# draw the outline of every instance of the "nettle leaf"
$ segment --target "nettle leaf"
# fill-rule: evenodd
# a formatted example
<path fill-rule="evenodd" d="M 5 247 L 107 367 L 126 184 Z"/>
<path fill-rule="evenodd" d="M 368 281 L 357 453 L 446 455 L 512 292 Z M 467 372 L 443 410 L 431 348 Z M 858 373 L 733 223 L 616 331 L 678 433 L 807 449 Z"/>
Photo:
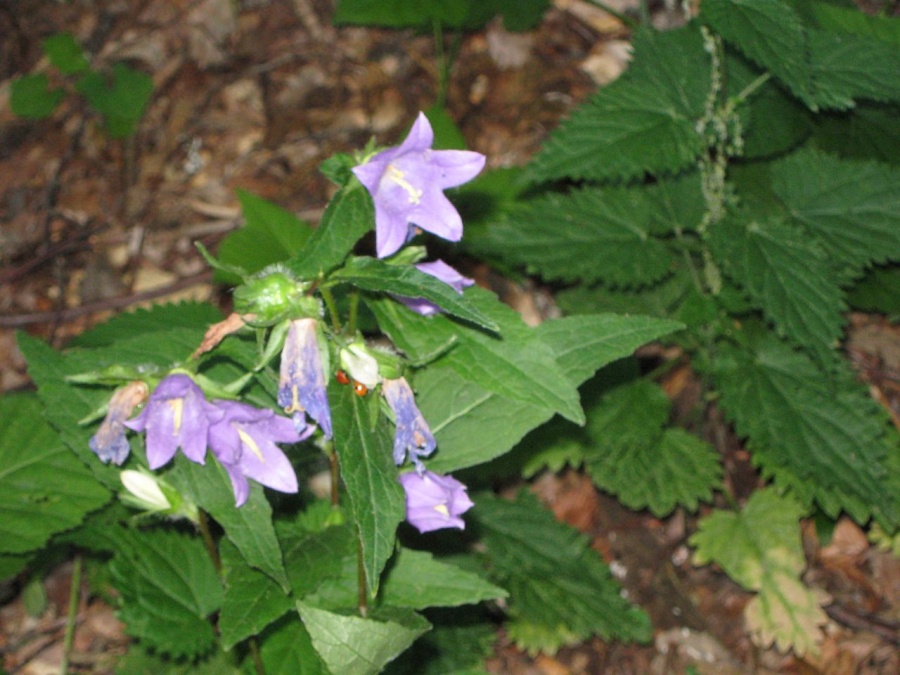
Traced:
<path fill-rule="evenodd" d="M 215 569 L 200 539 L 170 531 L 158 530 L 122 530 L 120 548 L 109 565 L 114 584 L 121 595 L 120 619 L 125 623 L 128 634 L 140 639 L 157 651 L 175 656 L 196 657 L 209 651 L 215 643 L 215 634 L 207 617 L 220 608 L 224 593 Z"/>
<path fill-rule="evenodd" d="M 346 675 L 376 675 L 388 663 L 409 647 L 415 639 L 430 629 L 430 624 L 419 615 L 409 610 L 382 610 L 365 618 L 334 613 L 297 601 L 297 607 L 306 628 L 311 636 L 313 645 L 331 672 Z"/>
<path fill-rule="evenodd" d="M 358 600 L 357 540 L 351 524 L 332 526 L 318 532 L 310 532 L 297 527 L 296 523 L 288 523 L 280 521 L 276 529 L 284 552 L 287 572 L 294 598 L 308 599 L 330 582 L 337 580 L 342 585 L 346 560 L 351 562 L 352 570 L 348 587 L 349 594 L 343 595 L 337 604 L 325 606 L 317 597 L 313 604 L 322 608 L 333 609 L 353 607 Z"/>
<path fill-rule="evenodd" d="M 397 478 L 397 469 L 392 460 L 392 433 L 384 416 L 373 419 L 372 407 L 352 393 L 352 388 L 333 385 L 329 392 L 334 433 L 334 442 L 342 478 L 346 487 L 354 520 L 358 525 L 364 566 L 369 589 L 373 595 L 378 591 L 381 570 L 393 552 L 397 526 L 405 517 L 405 494 Z"/>
<path fill-rule="evenodd" d="M 791 6 L 782 0 L 704 0 L 699 18 L 727 41 L 732 43 L 752 60 L 769 70 L 784 83 L 802 100 L 815 110 L 817 105 L 809 64 L 806 60 L 807 46 L 807 30 L 800 18 Z"/>
<path fill-rule="evenodd" d="M 587 538 L 571 527 L 555 520 L 550 512 L 541 506 L 531 494 L 522 492 L 515 501 L 504 500 L 485 493 L 474 497 L 478 508 L 473 511 L 473 519 L 486 549 L 486 558 L 492 578 L 509 591 L 508 609 L 511 619 L 521 625 L 526 624 L 550 630 L 560 629 L 579 641 L 597 634 L 604 639 L 647 642 L 653 635 L 649 620 L 643 611 L 629 604 L 620 594 L 619 586 L 596 552 L 591 549 Z"/>
<path fill-rule="evenodd" d="M 242 228 L 231 233 L 222 240 L 217 251 L 219 261 L 225 264 L 238 266 L 250 273 L 256 272 L 273 263 L 287 260 L 301 252 L 314 230 L 292 213 L 264 199 L 244 190 L 238 190 L 237 195 L 245 221 Z M 217 272 L 217 276 L 226 278 L 230 282 L 237 283 L 241 280 L 236 276 Z"/>
<path fill-rule="evenodd" d="M 709 55 L 704 51 L 699 30 L 694 25 L 664 33 L 640 29 L 633 39 L 634 56 L 633 63 L 623 76 L 594 95 L 552 134 L 530 167 L 533 181 L 547 181 L 565 178 L 589 180 L 630 179 L 649 174 L 674 173 L 693 164 L 705 145 L 696 129 L 696 122 L 703 115 L 705 98 L 709 89 L 710 65 Z"/>
<path fill-rule="evenodd" d="M 821 627 L 828 621 L 820 606 L 820 600 L 799 580 L 805 565 L 798 520 L 804 515 L 804 508 L 791 498 L 779 496 L 773 488 L 754 492 L 740 514 L 717 510 L 699 522 L 698 530 L 690 539 L 690 544 L 696 547 L 694 563 L 701 566 L 716 561 L 730 577 L 745 588 L 759 593 L 745 609 L 745 616 L 754 639 L 765 648 L 774 642 L 783 651 L 792 648 L 800 655 L 816 650 L 817 643 L 822 639 Z"/>
<path fill-rule="evenodd" d="M 227 653 L 221 650 L 215 650 L 199 659 L 174 658 L 158 652 L 139 642 L 133 642 L 128 645 L 128 650 L 124 657 L 116 661 L 116 675 L 157 675 L 161 673 L 168 675 L 240 675 L 241 672 Z"/>
<path fill-rule="evenodd" d="M 287 591 L 289 586 L 282 559 L 281 551 L 272 522 L 272 510 L 261 485 L 251 480 L 248 500 L 239 508 L 235 506 L 233 490 L 227 473 L 211 452 L 207 454 L 205 465 L 195 464 L 179 453 L 175 456 L 174 465 L 166 474 L 166 478 L 179 490 L 212 516 L 224 530 L 226 536 L 239 550 L 247 563 L 263 572 Z"/>
<path fill-rule="evenodd" d="M 862 102 L 850 111 L 823 114 L 816 116 L 813 143 L 821 150 L 851 159 L 874 160 L 897 167 L 900 162 L 900 135 L 895 121 L 900 118 L 900 106 Z"/>
<path fill-rule="evenodd" d="M 533 28 L 540 20 L 549 4 L 547 0 L 443 0 L 439 2 L 423 3 L 419 0 L 340 0 L 336 9 L 333 21 L 337 24 L 373 25 L 396 28 L 418 27 L 430 29 L 437 23 L 450 28 L 463 29 L 477 29 L 483 26 L 495 15 L 502 14 L 507 30 L 521 31 Z"/>
<path fill-rule="evenodd" d="M 341 189 L 330 201 L 317 228 L 309 238 L 302 250 L 285 265 L 300 278 L 312 279 L 324 274 L 342 263 L 359 240 L 374 227 L 374 206 L 368 193 L 358 181 L 352 181 L 349 185 Z"/>
<path fill-rule="evenodd" d="M 810 349 L 812 354 L 824 362 L 830 359 L 842 333 L 844 304 L 842 291 L 836 282 L 829 262 L 815 242 L 805 238 L 800 227 L 773 220 L 745 223 L 737 219 L 728 219 L 717 224 L 713 230 L 710 245 L 718 263 L 729 276 L 746 291 L 767 318 L 773 322 L 778 332 L 800 346 Z"/>
<path fill-rule="evenodd" d="M 218 621 L 218 626 L 223 648 L 229 650 L 236 644 L 249 637 L 257 635 L 267 626 L 294 608 L 293 601 L 272 578 L 249 566 L 238 549 L 226 539 L 221 542 L 219 550 L 225 587 L 225 593 Z"/>
<path fill-rule="evenodd" d="M 900 258 L 900 171 L 878 163 L 844 160 L 813 150 L 802 150 L 772 165 L 772 187 L 794 218 L 803 224 L 809 234 L 821 243 L 835 266 L 849 266 L 859 269 L 872 263 Z"/>
<path fill-rule="evenodd" d="M 35 394 L 7 394 L 0 397 L 0 470 L 0 552 L 18 554 L 42 547 L 53 534 L 78 526 L 86 514 L 102 506 L 109 498 L 109 493 L 63 442 L 51 426 L 42 419 L 42 405 Z"/>
<path fill-rule="evenodd" d="M 671 403 L 659 387 L 647 380 L 638 380 L 617 387 L 603 397 L 590 411 L 587 429 L 590 441 L 583 452 L 586 469 L 597 486 L 617 496 L 622 503 L 632 509 L 649 508 L 654 515 L 664 517 L 680 505 L 692 511 L 696 510 L 699 501 L 709 501 L 713 490 L 721 485 L 722 469 L 717 454 L 707 443 L 679 428 L 663 429 L 669 418 Z"/>
<path fill-rule="evenodd" d="M 579 403 L 577 389 L 557 367 L 552 352 L 513 310 L 501 304 L 493 294 L 475 287 L 466 290 L 466 298 L 473 307 L 499 326 L 499 335 L 486 333 L 478 328 L 462 325 L 442 315 L 423 317 L 392 301 L 368 301 L 380 326 L 396 346 L 415 359 L 427 357 L 452 344 L 452 349 L 437 362 L 451 369 L 465 381 L 485 391 L 560 414 L 576 423 L 583 423 L 584 416 Z"/>
<path fill-rule="evenodd" d="M 814 500 L 833 518 L 843 509 L 859 522 L 866 522 L 872 513 L 894 524 L 900 516 L 900 504 L 884 480 L 886 448 L 884 438 L 885 427 L 880 412 L 862 388 L 849 376 L 828 378 L 810 358 L 792 349 L 772 335 L 766 335 L 747 348 L 720 344 L 712 370 L 722 395 L 721 403 L 740 436 L 748 438 L 753 460 L 781 486 L 793 488 L 797 498 L 807 505 Z"/>
<path fill-rule="evenodd" d="M 673 254 L 663 242 L 650 236 L 651 204 L 647 191 L 639 189 L 608 189 L 586 188 L 565 195 L 553 193 L 530 201 L 490 228 L 489 237 L 497 253 L 510 263 L 525 266 L 529 273 L 537 273 L 547 280 L 582 281 L 591 282 L 601 280 L 612 284 L 631 287 L 639 286 L 659 280 L 669 272 Z"/>
<path fill-rule="evenodd" d="M 859 36 L 871 38 L 894 45 L 900 45 L 900 24 L 892 18 L 887 16 L 873 16 L 860 11 L 856 8 L 843 7 L 825 2 L 810 3 L 809 8 L 821 28 L 837 32 L 848 33 Z"/>
<path fill-rule="evenodd" d="M 695 293 L 695 286 L 690 274 L 680 266 L 673 274 L 655 285 L 640 289 L 615 289 L 602 284 L 591 286 L 581 285 L 560 291 L 555 298 L 560 308 L 565 314 L 578 315 L 611 312 L 623 314 L 633 313 L 661 317 L 677 316 L 678 309 Z"/>
<path fill-rule="evenodd" d="M 332 675 L 314 648 L 310 635 L 295 612 L 290 613 L 265 632 L 260 641 L 259 653 L 266 675 Z M 244 672 L 253 672 L 256 667 L 249 664 Z"/>
<path fill-rule="evenodd" d="M 49 78 L 45 73 L 23 75 L 13 80 L 10 87 L 10 95 L 9 102 L 11 110 L 17 116 L 29 119 L 43 119 L 51 116 L 66 95 L 62 88 L 49 88 Z"/>
<path fill-rule="evenodd" d="M 445 312 L 491 331 L 498 331 L 499 327 L 495 322 L 471 304 L 464 295 L 459 294 L 448 284 L 420 271 L 414 265 L 392 265 L 373 258 L 365 257 L 353 258 L 342 268 L 329 277 L 329 283 L 347 283 L 366 291 L 386 293 L 411 298 L 423 298 L 440 306 Z"/>
<path fill-rule="evenodd" d="M 70 347 L 96 348 L 113 345 L 125 339 L 146 335 L 150 333 L 170 330 L 174 328 L 182 328 L 194 330 L 202 338 L 203 333 L 209 325 L 222 320 L 222 312 L 211 303 L 189 302 L 155 305 L 149 309 L 142 308 L 118 314 L 106 321 L 75 337 L 68 343 Z"/>

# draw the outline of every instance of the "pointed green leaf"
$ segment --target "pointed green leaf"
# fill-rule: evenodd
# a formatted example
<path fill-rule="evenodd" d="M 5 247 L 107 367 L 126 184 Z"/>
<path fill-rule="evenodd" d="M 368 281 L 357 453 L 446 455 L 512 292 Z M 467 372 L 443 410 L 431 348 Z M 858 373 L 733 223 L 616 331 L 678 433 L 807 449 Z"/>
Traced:
<path fill-rule="evenodd" d="M 221 321 L 223 317 L 221 311 L 210 303 L 194 302 L 189 301 L 170 304 L 156 305 L 149 309 L 143 308 L 121 313 L 77 336 L 67 344 L 71 347 L 93 348 L 111 346 L 125 339 L 146 335 L 154 332 L 167 331 L 173 328 L 193 329 L 202 338 L 203 333 L 209 325 Z"/>
<path fill-rule="evenodd" d="M 369 194 L 358 181 L 352 181 L 349 185 L 341 189 L 330 201 L 320 223 L 301 251 L 287 263 L 287 267 L 300 278 L 310 279 L 318 277 L 341 264 L 349 254 L 359 239 L 374 227 L 374 208 Z"/>
<path fill-rule="evenodd" d="M 53 534 L 75 527 L 87 513 L 101 507 L 109 498 L 109 493 L 78 458 L 61 440 L 51 426 L 42 419 L 42 407 L 35 394 L 7 394 L 0 397 L 0 461 L 0 553 L 21 553 L 42 547 Z"/>
<path fill-rule="evenodd" d="M 297 606 L 304 624 L 310 635 L 315 648 L 332 673 L 344 675 L 374 675 L 380 672 L 384 666 L 411 645 L 414 640 L 430 628 L 430 624 L 420 616 L 409 610 L 397 610 L 380 619 L 343 615 L 319 609 L 298 601 Z"/>
<path fill-rule="evenodd" d="M 900 106 L 862 102 L 851 111 L 819 115 L 815 119 L 813 141 L 816 146 L 826 152 L 836 154 L 849 159 L 874 160 L 897 167 L 900 163 L 900 132 L 897 131 L 895 121 L 900 118 Z"/>
<path fill-rule="evenodd" d="M 860 268 L 873 262 L 900 259 L 900 171 L 875 162 L 844 160 L 813 150 L 804 150 L 777 162 L 772 169 L 772 186 L 792 216 L 804 226 L 809 235 L 821 243 L 834 264 Z"/>
<path fill-rule="evenodd" d="M 175 458 L 174 466 L 166 475 L 167 479 L 219 523 L 228 538 L 242 554 L 247 564 L 262 571 L 287 591 L 289 586 L 282 559 L 281 551 L 272 522 L 272 510 L 262 488 L 257 482 L 251 481 L 248 500 L 239 508 L 235 506 L 232 485 L 227 473 L 211 452 L 207 454 L 205 465 L 195 464 L 179 453 Z"/>
<path fill-rule="evenodd" d="M 777 331 L 798 345 L 809 348 L 821 361 L 828 361 L 842 333 L 844 304 L 843 294 L 825 257 L 815 243 L 804 238 L 801 228 L 774 220 L 746 223 L 729 220 L 718 223 L 713 231 L 711 246 L 718 263 L 727 274 L 746 291 L 755 303 L 775 325 Z"/>
<path fill-rule="evenodd" d="M 693 164 L 705 145 L 696 130 L 696 123 L 703 114 L 705 98 L 709 89 L 710 62 L 697 27 L 688 27 L 661 33 L 648 30 L 639 30 L 633 39 L 634 56 L 632 65 L 622 77 L 593 96 L 553 133 L 535 159 L 532 168 L 532 180 L 543 181 L 565 178 L 595 180 L 639 178 L 646 173 L 659 174 L 674 173 Z"/>
<path fill-rule="evenodd" d="M 221 607 L 223 591 L 215 569 L 200 539 L 165 530 L 127 531 L 123 529 L 118 552 L 110 564 L 110 571 L 122 601 L 119 617 L 125 623 L 128 634 L 144 641 L 158 651 L 177 656 L 196 657 L 212 648 L 215 638 L 212 626 L 207 617 Z"/>
<path fill-rule="evenodd" d="M 358 524 L 363 562 L 370 591 L 374 594 L 378 590 L 381 570 L 393 552 L 397 526 L 405 517 L 405 494 L 397 478 L 397 469 L 392 460 L 392 435 L 384 415 L 372 420 L 372 407 L 352 393 L 352 387 L 332 386 L 329 393 L 334 431 L 334 443 L 340 466 L 341 475 L 346 487 L 354 520 Z"/>
<path fill-rule="evenodd" d="M 284 554 L 287 572 L 294 598 L 304 598 L 318 590 L 323 583 L 341 576 L 344 561 L 349 558 L 353 564 L 352 589 L 348 606 L 352 606 L 356 601 L 356 586 L 358 579 L 356 574 L 357 546 L 354 528 L 349 524 L 328 527 L 321 531 L 311 532 L 298 528 L 296 524 L 280 521 L 276 529 Z"/>
<path fill-rule="evenodd" d="M 418 270 L 412 265 L 392 265 L 373 258 L 359 257 L 352 259 L 342 268 L 329 277 L 329 282 L 340 283 L 348 283 L 362 290 L 391 294 L 411 298 L 423 298 L 436 304 L 448 313 L 491 331 L 498 331 L 499 328 L 495 322 L 467 301 L 466 297 L 458 293 L 448 284 Z"/>
<path fill-rule="evenodd" d="M 89 63 L 81 47 L 70 33 L 64 33 L 53 34 L 43 41 L 42 48 L 52 64 L 64 75 L 73 75 L 83 72 L 89 68 Z"/>
<path fill-rule="evenodd" d="M 295 612 L 290 613 L 266 632 L 262 637 L 259 652 L 266 675 L 333 675 L 326 667 L 313 646 L 310 636 Z M 248 668 L 243 672 L 255 672 L 255 667 L 248 664 Z"/>

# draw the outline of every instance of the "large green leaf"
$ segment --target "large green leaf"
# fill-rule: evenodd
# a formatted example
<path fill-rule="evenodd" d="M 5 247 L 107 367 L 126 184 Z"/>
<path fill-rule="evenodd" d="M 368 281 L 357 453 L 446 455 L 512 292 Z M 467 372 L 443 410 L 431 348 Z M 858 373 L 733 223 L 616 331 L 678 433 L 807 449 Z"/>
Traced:
<path fill-rule="evenodd" d="M 205 465 L 195 464 L 179 453 L 175 459 L 174 467 L 165 475 L 169 481 L 213 517 L 224 530 L 226 536 L 238 549 L 248 564 L 262 571 L 287 591 L 289 586 L 282 559 L 281 551 L 272 522 L 272 510 L 259 483 L 251 481 L 248 500 L 239 508 L 235 506 L 233 490 L 228 474 L 212 454 L 208 453 Z"/>
<path fill-rule="evenodd" d="M 266 631 L 262 637 L 259 653 L 266 675 L 333 675 L 326 667 L 313 646 L 310 636 L 296 612 L 292 612 Z M 254 672 L 255 667 L 248 664 L 248 669 L 243 672 Z"/>
<path fill-rule="evenodd" d="M 373 25 L 397 28 L 418 27 L 431 30 L 436 22 L 446 27 L 460 29 L 479 29 L 496 14 L 503 14 L 505 26 L 510 30 L 527 30 L 537 24 L 549 4 L 547 0 L 445 0 L 426 2 L 419 0 L 340 0 L 336 9 L 333 21 L 337 24 Z"/>
<path fill-rule="evenodd" d="M 109 493 L 42 418 L 41 404 L 34 394 L 8 394 L 0 397 L 0 469 L 0 553 L 21 553 L 42 547 L 53 534 L 72 528 L 81 522 L 85 514 L 103 505 L 109 498 Z"/>
<path fill-rule="evenodd" d="M 712 369 L 722 395 L 721 402 L 740 435 L 748 438 L 754 462 L 775 478 L 779 485 L 792 488 L 799 499 L 807 504 L 814 499 L 829 515 L 836 516 L 843 508 L 859 522 L 864 522 L 873 514 L 895 524 L 900 516 L 900 503 L 885 481 L 885 426 L 880 412 L 862 388 L 848 376 L 830 378 L 809 358 L 769 334 L 751 342 L 749 349 L 720 344 Z"/>
<path fill-rule="evenodd" d="M 874 160 L 897 167 L 900 163 L 900 132 L 895 121 L 900 118 L 900 106 L 862 102 L 852 110 L 826 114 L 816 115 L 813 139 L 815 146 L 827 152 L 836 154 L 849 159 Z"/>
<path fill-rule="evenodd" d="M 717 262 L 728 275 L 745 290 L 769 320 L 774 323 L 777 331 L 798 345 L 809 348 L 812 354 L 824 361 L 829 360 L 842 332 L 844 304 L 843 294 L 825 257 L 815 242 L 804 238 L 801 228 L 774 220 L 745 223 L 736 218 L 716 224 L 711 243 Z"/>
<path fill-rule="evenodd" d="M 363 290 L 374 292 L 387 293 L 410 298 L 423 298 L 436 304 L 449 314 L 471 322 L 488 330 L 498 331 L 497 324 L 471 304 L 448 284 L 420 271 L 413 265 L 392 265 L 373 258 L 360 257 L 352 259 L 342 268 L 329 277 L 329 283 L 348 283 Z"/>
<path fill-rule="evenodd" d="M 329 393 L 334 431 L 334 445 L 340 465 L 341 476 L 346 487 L 352 514 L 358 526 L 364 568 L 371 593 L 377 592 L 383 567 L 393 552 L 397 526 L 405 517 L 405 494 L 397 478 L 397 469 L 392 460 L 392 436 L 384 416 L 373 419 L 372 407 L 353 393 L 350 387 L 333 386 Z"/>
<path fill-rule="evenodd" d="M 149 309 L 142 308 L 118 314 L 106 321 L 77 336 L 69 343 L 69 347 L 93 348 L 110 346 L 127 339 L 176 328 L 192 329 L 201 337 L 207 326 L 222 320 L 222 312 L 211 303 L 189 302 L 179 303 L 156 305 Z"/>
<path fill-rule="evenodd" d="M 339 614 L 320 609 L 298 601 L 297 606 L 306 628 L 311 636 L 313 645 L 331 672 L 343 675 L 374 675 L 380 672 L 384 666 L 411 645 L 414 640 L 430 628 L 430 624 L 420 616 L 409 610 L 397 610 L 368 618 Z"/>
<path fill-rule="evenodd" d="M 489 237 L 498 254 L 511 263 L 525 266 L 529 273 L 537 273 L 547 280 L 582 281 L 591 282 L 601 280 L 615 285 L 638 286 L 659 280 L 669 272 L 673 254 L 662 241 L 650 236 L 652 205 L 648 191 L 639 189 L 605 189 L 587 188 L 564 195 L 555 193 L 530 201 L 490 228 Z"/>
<path fill-rule="evenodd" d="M 585 639 L 594 634 L 606 639 L 648 641 L 653 634 L 648 617 L 622 597 L 618 586 L 608 568 L 590 547 L 587 538 L 571 527 L 559 522 L 528 493 L 523 493 L 514 501 L 508 501 L 485 494 L 475 495 L 476 508 L 472 516 L 482 537 L 491 576 L 509 590 L 508 610 L 514 623 L 560 631 L 575 639 Z"/>
<path fill-rule="evenodd" d="M 900 259 L 900 171 L 875 162 L 844 160 L 813 150 L 803 150 L 778 162 L 772 166 L 772 186 L 794 218 L 805 226 L 807 232 L 820 242 L 835 265 L 851 266 L 858 269 L 871 263 Z"/>
<path fill-rule="evenodd" d="M 368 193 L 358 181 L 354 180 L 340 190 L 330 201 L 320 223 L 301 251 L 286 264 L 297 277 L 311 279 L 316 278 L 341 264 L 359 240 L 374 227 L 374 209 L 372 201 Z"/>
<path fill-rule="evenodd" d="M 795 500 L 779 496 L 774 489 L 765 489 L 754 493 L 741 513 L 716 511 L 700 521 L 698 530 L 689 541 L 696 549 L 694 563 L 700 565 L 717 562 L 731 578 L 747 589 L 760 592 L 745 610 L 749 626 L 755 638 L 765 646 L 773 642 L 783 651 L 793 647 L 799 655 L 815 649 L 815 643 L 822 638 L 819 628 L 828 621 L 812 592 L 801 583 L 800 576 L 806 564 L 800 537 L 799 520 L 804 510 Z"/>
<path fill-rule="evenodd" d="M 221 607 L 223 591 L 215 569 L 200 539 L 165 530 L 122 530 L 117 553 L 109 565 L 115 587 L 121 595 L 120 617 L 129 635 L 139 638 L 157 651 L 176 656 L 196 657 L 211 649 L 215 640 L 213 628 L 207 617 Z"/>

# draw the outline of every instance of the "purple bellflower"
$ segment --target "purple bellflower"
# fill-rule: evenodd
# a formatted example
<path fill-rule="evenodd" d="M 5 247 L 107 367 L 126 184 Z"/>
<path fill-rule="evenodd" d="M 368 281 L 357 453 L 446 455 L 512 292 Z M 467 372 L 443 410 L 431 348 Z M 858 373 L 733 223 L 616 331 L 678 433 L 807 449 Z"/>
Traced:
<path fill-rule="evenodd" d="M 187 458 L 196 463 L 204 464 L 207 445 L 207 434 L 212 418 L 221 417 L 221 413 L 205 400 L 203 392 L 187 374 L 173 374 L 164 378 L 153 391 L 146 406 L 139 416 L 125 423 L 128 428 L 141 432 L 146 431 L 146 449 L 149 469 L 154 470 L 168 463 L 180 447 Z"/>
<path fill-rule="evenodd" d="M 298 483 L 294 469 L 285 455 L 274 443 L 295 443 L 305 439 L 314 431 L 315 427 L 310 425 L 300 434 L 290 419 L 277 415 L 271 410 L 258 408 L 238 402 L 221 400 L 213 404 L 223 415 L 209 427 L 209 447 L 230 476 L 237 507 L 243 506 L 249 495 L 248 478 L 280 492 L 293 493 L 298 492 Z"/>
<path fill-rule="evenodd" d="M 92 451 L 97 454 L 102 462 L 120 465 L 124 463 L 130 452 L 130 446 L 125 435 L 125 421 L 132 413 L 135 407 L 147 399 L 149 392 L 147 385 L 140 381 L 134 381 L 115 391 L 109 402 L 107 414 L 95 434 L 90 438 L 89 445 Z"/>
<path fill-rule="evenodd" d="M 415 472 L 402 473 L 398 478 L 406 493 L 407 521 L 422 533 L 445 528 L 465 529 L 465 523 L 460 516 L 474 505 L 466 491 L 467 487 L 451 476 L 443 476 L 426 470 L 422 475 Z"/>
<path fill-rule="evenodd" d="M 453 287 L 456 292 L 462 294 L 463 289 L 474 284 L 474 280 L 461 275 L 457 270 L 440 260 L 417 264 L 416 268 L 420 271 L 436 278 Z M 422 298 L 407 298 L 398 296 L 398 300 L 413 311 L 426 316 L 443 311 L 435 304 Z"/>
<path fill-rule="evenodd" d="M 460 215 L 442 191 L 460 185 L 475 177 L 484 167 L 486 157 L 477 152 L 452 150 L 431 150 L 434 136 L 430 123 L 423 113 L 419 114 L 407 137 L 400 146 L 387 149 L 372 156 L 367 162 L 351 170 L 371 194 L 375 208 L 376 232 L 376 251 L 379 258 L 390 256 L 402 247 L 411 236 L 413 225 L 449 241 L 459 241 L 462 236 L 463 225 Z"/>
<path fill-rule="evenodd" d="M 390 407 L 394 412 L 396 428 L 393 451 L 393 460 L 398 466 L 404 463 L 408 453 L 415 466 L 420 475 L 426 470 L 419 458 L 429 456 L 435 449 L 436 443 L 428 425 L 415 403 L 413 391 L 404 377 L 394 379 L 382 379 L 382 391 Z"/>
<path fill-rule="evenodd" d="M 316 320 L 311 318 L 291 320 L 281 357 L 279 385 L 277 400 L 287 413 L 292 415 L 298 433 L 302 435 L 307 427 L 306 413 L 318 424 L 327 439 L 332 437 L 332 422 L 326 392 L 326 382 L 318 345 Z"/>

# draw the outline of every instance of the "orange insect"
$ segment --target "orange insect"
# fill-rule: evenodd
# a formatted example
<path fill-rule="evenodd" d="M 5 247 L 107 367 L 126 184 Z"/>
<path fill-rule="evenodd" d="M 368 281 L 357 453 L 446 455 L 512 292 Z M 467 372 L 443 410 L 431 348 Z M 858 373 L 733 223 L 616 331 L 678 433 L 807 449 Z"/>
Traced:
<path fill-rule="evenodd" d="M 362 383 L 358 382 L 359 381 L 354 381 L 354 392 L 356 395 L 361 397 L 366 395 L 368 392 L 368 387 Z"/>
<path fill-rule="evenodd" d="M 344 385 L 349 384 L 350 380 L 347 374 L 343 370 L 338 370 L 335 375 L 336 379 L 340 384 Z"/>

